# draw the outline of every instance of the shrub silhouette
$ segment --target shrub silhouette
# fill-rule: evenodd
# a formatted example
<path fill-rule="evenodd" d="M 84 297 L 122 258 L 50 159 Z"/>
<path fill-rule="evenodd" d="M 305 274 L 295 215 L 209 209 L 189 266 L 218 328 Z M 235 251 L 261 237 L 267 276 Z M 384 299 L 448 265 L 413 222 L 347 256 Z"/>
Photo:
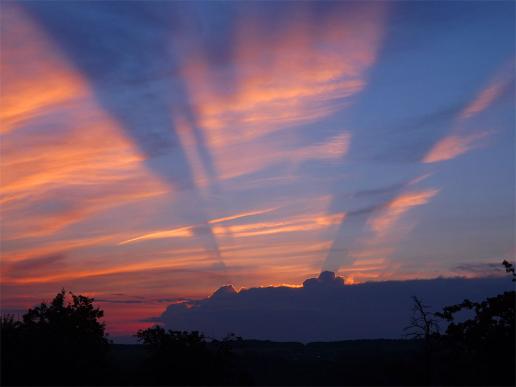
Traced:
<path fill-rule="evenodd" d="M 6 316 L 1 319 L 2 343 L 2 384 L 56 385 L 85 383 L 86 384 L 101 384 L 101 376 L 109 345 L 105 332 L 105 325 L 98 320 L 103 317 L 103 310 L 94 307 L 92 298 L 68 293 L 63 288 L 48 305 L 44 302 L 28 311 L 20 321 L 15 321 L 12 316 Z"/>
<path fill-rule="evenodd" d="M 515 381 L 514 365 L 515 361 L 515 320 L 516 292 L 513 290 L 491 297 L 479 302 L 474 302 L 467 299 L 458 304 L 444 307 L 442 311 L 435 314 L 447 324 L 446 332 L 440 337 L 440 346 L 450 352 L 450 365 L 456 368 L 449 373 L 457 375 L 464 375 L 462 382 L 469 380 L 471 384 L 514 385 Z M 506 261 L 502 261 L 507 273 L 512 273 L 512 281 L 515 281 L 514 266 Z"/>
<path fill-rule="evenodd" d="M 514 385 L 515 379 L 514 375 L 515 353 L 515 292 L 511 291 L 488 298 L 480 302 L 474 302 L 466 300 L 459 304 L 445 307 L 438 316 L 449 322 L 446 332 L 442 338 L 445 345 L 453 351 L 456 360 L 463 364 L 467 363 L 472 364 L 470 375 L 472 375 L 475 383 L 486 384 Z M 456 321 L 460 314 L 468 311 L 473 312 L 473 317 L 460 321 Z"/>
<path fill-rule="evenodd" d="M 430 313 L 420 299 L 414 297 L 413 314 L 408 326 L 404 329 L 407 337 L 420 341 L 424 356 L 420 361 L 424 377 L 421 381 L 425 384 L 484 385 L 514 385 L 515 381 L 514 365 L 515 361 L 515 310 L 516 302 L 515 291 L 508 291 L 478 302 L 466 299 L 461 303 L 444 307 L 441 312 Z M 511 273 L 512 281 L 516 281 L 516 274 L 512 264 L 504 260 L 503 264 L 507 273 Z M 446 327 L 443 334 L 439 333 L 440 323 Z"/>
<path fill-rule="evenodd" d="M 238 372 L 231 364 L 232 356 L 231 343 L 236 342 L 240 343 L 242 339 L 230 334 L 222 341 L 214 340 L 210 341 L 202 334 L 197 331 L 180 331 L 166 330 L 159 326 L 137 331 L 136 337 L 147 348 L 149 355 L 144 366 L 147 383 L 162 385 L 220 385 L 241 384 L 245 379 L 245 375 Z"/>

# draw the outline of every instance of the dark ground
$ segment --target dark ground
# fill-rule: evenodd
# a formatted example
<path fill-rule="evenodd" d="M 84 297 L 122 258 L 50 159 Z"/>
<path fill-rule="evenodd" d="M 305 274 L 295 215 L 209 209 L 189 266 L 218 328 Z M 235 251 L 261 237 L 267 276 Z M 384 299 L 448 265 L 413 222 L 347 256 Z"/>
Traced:
<path fill-rule="evenodd" d="M 236 370 L 236 375 L 231 384 L 270 385 L 423 385 L 421 365 L 421 343 L 413 340 L 359 340 L 335 342 L 317 342 L 306 344 L 291 342 L 279 342 L 247 340 L 232 344 L 232 368 Z M 113 344 L 110 354 L 110 361 L 121 379 L 112 381 L 118 384 L 146 384 L 138 370 L 146 357 L 146 351 L 142 345 Z"/>

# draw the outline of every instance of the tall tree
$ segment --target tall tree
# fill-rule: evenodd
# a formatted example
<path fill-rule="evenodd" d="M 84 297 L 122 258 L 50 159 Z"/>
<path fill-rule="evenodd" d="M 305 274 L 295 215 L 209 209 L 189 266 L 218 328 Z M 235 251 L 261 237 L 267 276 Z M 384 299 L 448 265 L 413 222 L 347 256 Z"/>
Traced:
<path fill-rule="evenodd" d="M 93 305 L 93 298 L 67 293 L 63 288 L 50 303 L 43 302 L 23 315 L 22 321 L 15 322 L 12 318 L 2 318 L 2 359 L 6 359 L 5 368 L 2 373 L 2 384 L 62 385 L 89 384 L 102 384 L 102 371 L 109 345 L 104 323 L 100 320 L 103 316 L 103 311 Z"/>

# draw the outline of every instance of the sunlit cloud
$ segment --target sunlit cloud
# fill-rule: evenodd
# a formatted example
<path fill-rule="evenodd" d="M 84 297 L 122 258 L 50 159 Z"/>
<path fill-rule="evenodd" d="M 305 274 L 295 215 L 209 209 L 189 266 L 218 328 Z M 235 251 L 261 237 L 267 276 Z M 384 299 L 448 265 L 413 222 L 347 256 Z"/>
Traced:
<path fill-rule="evenodd" d="M 503 92 L 507 87 L 508 83 L 506 79 L 496 79 L 480 92 L 477 96 L 460 114 L 459 118 L 463 120 L 468 119 L 482 112 L 488 108 Z"/>
<path fill-rule="evenodd" d="M 7 283 L 18 284 L 29 284 L 40 283 L 57 282 L 65 280 L 74 280 L 91 277 L 103 276 L 133 272 L 148 271 L 162 269 L 168 269 L 177 267 L 184 268 L 184 262 L 172 262 L 169 260 L 162 261 L 144 262 L 134 264 L 122 265 L 110 268 L 87 270 L 80 270 L 66 271 L 62 273 L 45 276 L 30 277 L 26 276 L 22 278 L 8 280 Z M 188 261 L 189 265 L 192 264 L 191 260 Z"/>
<path fill-rule="evenodd" d="M 194 228 L 200 225 L 192 225 L 190 226 L 181 227 L 169 230 L 158 231 L 146 234 L 120 242 L 120 245 L 146 240 L 158 239 L 177 238 L 191 237 L 194 236 Z M 245 218 L 268 213 L 276 209 L 274 208 L 270 208 L 268 209 L 245 212 L 220 218 L 211 219 L 207 222 L 210 224 L 214 224 L 226 222 L 238 219 Z M 216 235 L 218 233 L 214 231 Z"/>
<path fill-rule="evenodd" d="M 327 141 L 322 143 L 298 148 L 293 151 L 291 157 L 295 161 L 300 162 L 306 160 L 313 160 L 317 159 L 328 160 L 334 159 L 339 160 L 345 156 L 349 149 L 351 141 L 351 137 L 350 133 L 342 133 L 331 138 Z M 290 152 L 284 152 L 288 155 Z"/>
<path fill-rule="evenodd" d="M 41 241 L 37 239 L 30 243 L 21 244 L 12 248 L 7 247 L 5 242 L 2 246 L 2 262 L 7 263 L 19 261 L 33 257 L 44 256 L 52 254 L 65 252 L 73 250 L 78 251 L 84 248 L 107 245 L 116 237 L 112 235 L 98 235 L 100 236 L 72 238 L 71 237 L 48 241 Z"/>
<path fill-rule="evenodd" d="M 278 222 L 266 222 L 229 226 L 227 228 L 219 227 L 214 227 L 214 233 L 217 235 L 224 235 L 230 232 L 231 236 L 236 238 L 243 237 L 251 237 L 286 233 L 312 231 L 316 230 L 325 229 L 329 226 L 339 224 L 342 220 L 345 214 L 333 214 L 333 215 L 310 217 L 303 216 Z"/>
<path fill-rule="evenodd" d="M 18 6 L 12 4 L 2 8 L 2 35 L 1 42 L 3 55 L 0 60 L 0 71 L 2 78 L 0 117 L 0 133 L 6 133 L 13 130 L 31 119 L 47 114 L 52 110 L 86 95 L 88 91 L 86 83 L 80 76 L 64 63 L 62 55 L 58 53 L 49 41 L 42 37 L 42 33 L 24 16 Z M 49 55 L 49 51 L 53 51 L 53 55 Z M 45 60 L 34 60 L 36 58 Z"/>
<path fill-rule="evenodd" d="M 301 240 L 295 239 L 279 242 L 273 244 L 253 243 L 249 238 L 241 238 L 234 244 L 223 249 L 225 258 L 232 264 L 239 264 L 244 265 L 250 261 L 265 264 L 277 262 L 279 258 L 282 261 L 288 261 L 291 259 L 299 261 L 300 257 L 306 258 L 307 256 L 319 258 L 321 254 L 325 253 L 331 244 L 331 240 L 318 239 L 314 240 L 306 239 Z M 305 267 L 304 262 L 300 262 L 299 267 Z"/>
<path fill-rule="evenodd" d="M 481 146 L 483 140 L 493 132 L 492 130 L 484 130 L 468 133 L 465 128 L 465 123 L 469 120 L 488 109 L 507 89 L 512 79 L 509 75 L 506 67 L 510 67 L 512 72 L 512 66 L 504 66 L 495 76 L 493 80 L 483 89 L 477 95 L 457 116 L 455 125 L 450 134 L 439 140 L 422 159 L 422 163 L 432 163 L 449 160 L 453 159 Z"/>
<path fill-rule="evenodd" d="M 341 213 L 339 214 L 313 216 L 304 216 L 294 217 L 280 221 L 252 223 L 238 225 L 218 226 L 213 227 L 214 234 L 218 236 L 230 236 L 234 238 L 267 235 L 284 233 L 310 231 L 323 229 L 341 222 L 346 215 Z M 193 237 L 196 226 L 187 226 L 169 230 L 157 231 L 123 241 L 119 243 L 120 245 L 147 240 L 157 239 L 176 238 Z M 266 209 L 268 210 L 253 211 L 222 218 L 212 219 L 208 223 L 216 224 L 249 217 L 265 214 L 270 212 L 274 209 Z"/>
<path fill-rule="evenodd" d="M 173 230 L 162 231 L 151 233 L 127 240 L 119 243 L 121 245 L 134 242 L 146 240 L 159 239 L 168 238 L 185 237 L 189 237 L 193 236 L 192 227 L 180 227 L 182 228 L 171 229 Z"/>
<path fill-rule="evenodd" d="M 412 208 L 423 205 L 429 202 L 439 191 L 437 188 L 424 191 L 403 193 L 388 203 L 378 216 L 377 215 L 368 221 L 369 225 L 374 232 L 381 235 L 388 231 L 398 220 L 405 213 Z"/>
<path fill-rule="evenodd" d="M 342 223 L 323 264 L 323 270 L 338 270 L 344 277 L 353 271 L 353 283 L 362 282 L 368 279 L 383 277 L 388 269 L 392 264 L 392 258 L 395 253 L 402 243 L 403 239 L 412 229 L 415 221 L 408 221 L 404 218 L 407 213 L 413 209 L 427 204 L 441 191 L 436 188 L 421 189 L 417 190 L 413 187 L 431 175 L 427 173 L 412 179 L 401 185 L 394 191 L 389 190 L 391 198 L 384 202 L 371 207 L 368 211 L 355 215 L 349 215 L 349 220 L 342 218 L 347 222 L 354 222 L 353 217 L 358 216 L 357 223 L 354 224 L 355 230 L 342 228 Z M 352 232 L 352 236 L 345 235 Z"/>
<path fill-rule="evenodd" d="M 351 103 L 350 98 L 363 89 L 366 83 L 366 72 L 373 64 L 383 36 L 385 13 L 385 6 L 359 6 L 350 13 L 342 7 L 336 7 L 335 14 L 326 14 L 323 21 L 310 18 L 308 7 L 300 7 L 295 18 L 281 19 L 281 33 L 272 37 L 267 34 L 267 23 L 261 23 L 251 14 L 243 14 L 236 28 L 233 54 L 228 65 L 238 69 L 228 78 L 227 68 L 219 69 L 209 66 L 202 50 L 184 60 L 183 73 L 199 126 L 203 133 L 219 179 L 226 179 L 254 172 L 274 163 L 283 162 L 298 162 L 309 159 L 336 159 L 343 156 L 349 148 L 350 134 L 345 132 L 330 139 L 325 143 L 293 147 L 290 142 L 274 140 L 269 142 L 266 136 L 286 128 L 305 124 L 328 117 Z M 206 182 L 206 173 L 195 148 L 197 143 L 191 134 L 191 129 L 186 128 L 180 132 L 183 144 L 190 144 L 187 151 L 201 182 Z M 185 127 L 184 119 L 178 118 L 181 127 Z"/>
<path fill-rule="evenodd" d="M 254 211 L 246 212 L 229 216 L 213 219 L 209 220 L 209 224 L 210 222 L 212 224 L 225 222 L 238 219 L 269 213 L 275 210 L 277 208 L 269 208 L 267 209 Z"/>
<path fill-rule="evenodd" d="M 0 191 L 2 222 L 2 240 L 40 237 L 53 234 L 71 225 L 85 220 L 93 215 L 111 208 L 165 194 L 170 190 L 142 166 L 143 158 L 122 133 L 117 124 L 98 105 L 87 81 L 71 66 L 52 42 L 17 6 L 8 6 L 2 19 L 6 21 L 2 35 L 2 125 L 5 125 L 0 143 L 2 184 Z"/>
<path fill-rule="evenodd" d="M 459 135 L 450 135 L 440 140 L 423 159 L 423 163 L 431 163 L 453 159 L 465 153 L 482 145 L 482 140 L 486 138 L 490 133 L 489 131 L 484 131 L 461 136 Z"/>

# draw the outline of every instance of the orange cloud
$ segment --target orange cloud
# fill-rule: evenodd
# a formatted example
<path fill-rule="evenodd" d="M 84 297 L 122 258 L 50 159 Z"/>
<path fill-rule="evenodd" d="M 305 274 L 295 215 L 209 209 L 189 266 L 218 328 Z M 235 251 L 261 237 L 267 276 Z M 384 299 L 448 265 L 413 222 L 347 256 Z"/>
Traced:
<path fill-rule="evenodd" d="M 328 226 L 340 224 L 345 216 L 344 212 L 339 214 L 325 215 L 321 215 L 313 217 L 306 216 L 300 217 L 296 217 L 287 220 L 276 222 L 266 222 L 241 225 L 228 226 L 227 228 L 219 227 L 214 227 L 213 231 L 217 235 L 224 235 L 230 232 L 231 236 L 236 238 L 243 237 L 250 237 L 277 234 L 296 232 L 314 231 L 315 230 L 326 229 Z"/>
<path fill-rule="evenodd" d="M 217 226 L 213 227 L 214 234 L 218 236 L 245 237 L 294 232 L 310 231 L 323 229 L 341 222 L 345 216 L 344 212 L 337 214 L 295 217 L 285 220 L 273 222 L 266 222 L 237 225 L 223 226 Z M 193 237 L 195 225 L 192 225 L 173 229 L 158 231 L 146 234 L 120 242 L 120 245 L 146 240 L 159 239 Z M 215 224 L 265 214 L 270 212 L 275 209 L 267 209 L 265 210 L 245 212 L 231 216 L 209 220 L 208 223 Z"/>
<path fill-rule="evenodd" d="M 478 94 L 476 98 L 461 112 L 459 118 L 463 120 L 471 118 L 471 117 L 480 113 L 487 109 L 502 93 L 507 86 L 507 80 L 496 79 Z"/>
<path fill-rule="evenodd" d="M 509 81 L 506 75 L 507 70 L 505 65 L 497 74 L 494 78 L 476 97 L 457 117 L 457 126 L 453 129 L 449 135 L 438 141 L 422 159 L 422 163 L 431 163 L 454 159 L 463 154 L 480 146 L 480 141 L 489 135 L 492 131 L 478 131 L 466 135 L 463 125 L 465 121 L 484 111 L 495 102 L 495 101 L 504 91 L 507 88 Z M 508 66 L 511 70 L 512 75 L 513 62 L 510 62 L 512 66 Z"/>
<path fill-rule="evenodd" d="M 3 219 L 1 227 L 3 241 L 24 238 L 32 238 L 55 234 L 68 226 L 88 219 L 95 214 L 120 205 L 151 198 L 167 193 L 169 189 L 143 167 L 143 158 L 113 120 L 98 105 L 88 83 L 67 61 L 51 41 L 23 12 L 16 4 L 3 8 L 2 53 L 1 66 L 2 76 L 2 102 L 1 109 L 2 127 L 0 171 L 2 182 L 0 193 L 1 214 Z"/>
<path fill-rule="evenodd" d="M 194 234 L 193 229 L 197 226 L 192 225 L 190 226 L 182 227 L 169 230 L 158 231 L 150 233 L 137 237 L 129 239 L 119 243 L 121 245 L 145 240 L 160 239 L 172 238 L 185 237 L 192 237 Z M 245 212 L 225 217 L 213 219 L 208 221 L 208 223 L 213 224 L 221 223 L 233 220 L 254 216 L 263 214 L 268 213 L 274 210 L 276 208 L 271 208 L 269 209 L 254 211 Z"/>
<path fill-rule="evenodd" d="M 233 178 L 254 172 L 271 165 L 282 163 L 293 166 L 308 160 L 338 160 L 342 159 L 349 149 L 351 138 L 350 133 L 344 132 L 320 143 L 303 146 L 294 146 L 286 142 L 276 141 L 253 141 L 245 142 L 236 146 L 230 146 L 219 149 L 215 149 L 213 153 L 217 161 L 219 176 L 222 180 Z"/>
<path fill-rule="evenodd" d="M 346 244 L 341 243 L 345 240 L 337 240 L 339 244 L 333 243 L 333 247 L 329 252 L 323 266 L 325 268 L 338 266 L 344 276 L 351 273 L 355 283 L 377 278 L 384 277 L 385 273 L 394 263 L 390 259 L 399 246 L 401 241 L 411 230 L 414 224 L 412 221 L 403 220 L 403 216 L 412 209 L 430 202 L 433 197 L 438 194 L 439 189 L 430 189 L 414 191 L 412 187 L 430 176 L 428 172 L 412 179 L 405 184 L 405 189 L 400 193 L 381 207 L 373 211 L 367 220 L 363 235 L 351 240 L 346 240 Z M 346 264 L 341 266 L 341 262 Z"/>
<path fill-rule="evenodd" d="M 45 275 L 17 277 L 9 277 L 8 272 L 10 267 L 2 268 L 6 273 L 2 274 L 4 284 L 29 284 L 46 283 L 75 280 L 93 277 L 97 277 L 130 273 L 168 269 L 183 269 L 187 268 L 191 270 L 199 269 L 199 267 L 206 268 L 206 263 L 205 254 L 196 254 L 194 255 L 182 255 L 173 259 L 169 257 L 158 259 L 150 259 L 145 261 L 133 262 L 126 262 L 114 265 L 113 264 L 101 267 L 91 268 L 85 268 L 85 265 L 69 263 L 68 267 L 59 272 L 55 272 Z"/>
<path fill-rule="evenodd" d="M 54 241 L 31 243 L 18 248 L 13 248 L 9 249 L 2 245 L 2 259 L 3 263 L 8 264 L 24 260 L 31 257 L 44 256 L 58 252 L 61 253 L 71 250 L 76 250 L 93 246 L 99 246 L 106 244 L 112 240 L 113 236 L 109 235 L 102 235 L 93 237 L 73 238 L 61 239 Z"/>
<path fill-rule="evenodd" d="M 327 160 L 336 159 L 341 159 L 349 150 L 351 139 L 350 133 L 342 133 L 331 138 L 327 141 L 322 143 L 298 148 L 291 152 L 290 158 L 297 162 L 313 159 L 329 159 Z"/>
<path fill-rule="evenodd" d="M 337 159 L 345 154 L 349 146 L 350 134 L 337 135 L 324 144 L 310 145 L 293 149 L 292 140 L 281 142 L 264 140 L 265 136 L 286 128 L 326 118 L 349 104 L 350 98 L 362 90 L 366 82 L 366 72 L 374 62 L 383 34 L 386 7 L 377 5 L 355 7 L 353 11 L 338 9 L 324 20 L 316 20 L 310 17 L 308 7 L 300 7 L 297 17 L 282 22 L 281 31 L 271 39 L 264 29 L 268 28 L 250 15 L 241 15 L 233 48 L 234 55 L 228 64 L 239 68 L 229 80 L 226 72 L 210 66 L 200 47 L 198 52 L 186 57 L 181 70 L 194 108 L 198 125 L 203 134 L 206 149 L 212 158 L 218 179 L 223 180 L 250 173 L 279 162 L 298 162 L 309 159 Z M 198 154 L 198 141 L 192 136 L 191 131 L 181 118 L 177 118 L 179 122 L 181 142 L 185 146 L 199 185 L 203 187 L 209 183 L 205 168 Z"/>
<path fill-rule="evenodd" d="M 308 256 L 319 258 L 321 254 L 325 253 L 331 245 L 331 240 L 324 240 L 318 239 L 315 241 L 306 238 L 302 240 L 277 241 L 273 244 L 253 243 L 249 240 L 242 241 L 242 239 L 238 239 L 237 244 L 223 248 L 223 253 L 226 261 L 232 264 L 239 264 L 244 265 L 249 262 L 260 262 L 260 264 L 269 263 L 277 263 L 279 258 L 283 262 L 290 260 L 297 260 L 298 264 L 301 257 L 305 258 Z M 300 266 L 304 266 L 302 263 Z"/>
<path fill-rule="evenodd" d="M 438 188 L 424 191 L 404 193 L 400 195 L 387 204 L 387 205 L 381 213 L 368 221 L 368 223 L 372 230 L 378 234 L 382 235 L 394 226 L 394 225 L 402 215 L 412 208 L 425 204 L 439 192 Z"/>
<path fill-rule="evenodd" d="M 183 227 L 170 230 L 154 232 L 137 237 L 129 239 L 119 243 L 121 245 L 135 242 L 139 241 L 157 239 L 171 238 L 182 237 L 193 237 L 192 225 L 188 227 Z"/>
<path fill-rule="evenodd" d="M 259 215 L 269 213 L 277 209 L 278 208 L 271 208 L 262 210 L 246 212 L 230 216 L 209 220 L 209 223 L 213 224 L 218 223 L 220 223 L 237 219 Z"/>
<path fill-rule="evenodd" d="M 2 55 L 0 61 L 0 71 L 2 78 L 0 116 L 0 133 L 6 133 L 34 118 L 46 114 L 50 110 L 78 99 L 88 93 L 88 87 L 82 78 L 65 64 L 62 56 L 43 35 L 41 31 L 34 26 L 22 12 L 17 5 L 12 4 L 2 8 L 2 32 L 1 37 Z M 37 58 L 46 60 L 33 60 Z M 47 54 L 52 51 L 52 56 Z"/>
<path fill-rule="evenodd" d="M 452 159 L 482 145 L 480 141 L 488 136 L 490 132 L 486 131 L 461 136 L 459 135 L 450 135 L 442 139 L 434 145 L 424 158 L 422 163 L 431 163 L 448 160 Z"/>

